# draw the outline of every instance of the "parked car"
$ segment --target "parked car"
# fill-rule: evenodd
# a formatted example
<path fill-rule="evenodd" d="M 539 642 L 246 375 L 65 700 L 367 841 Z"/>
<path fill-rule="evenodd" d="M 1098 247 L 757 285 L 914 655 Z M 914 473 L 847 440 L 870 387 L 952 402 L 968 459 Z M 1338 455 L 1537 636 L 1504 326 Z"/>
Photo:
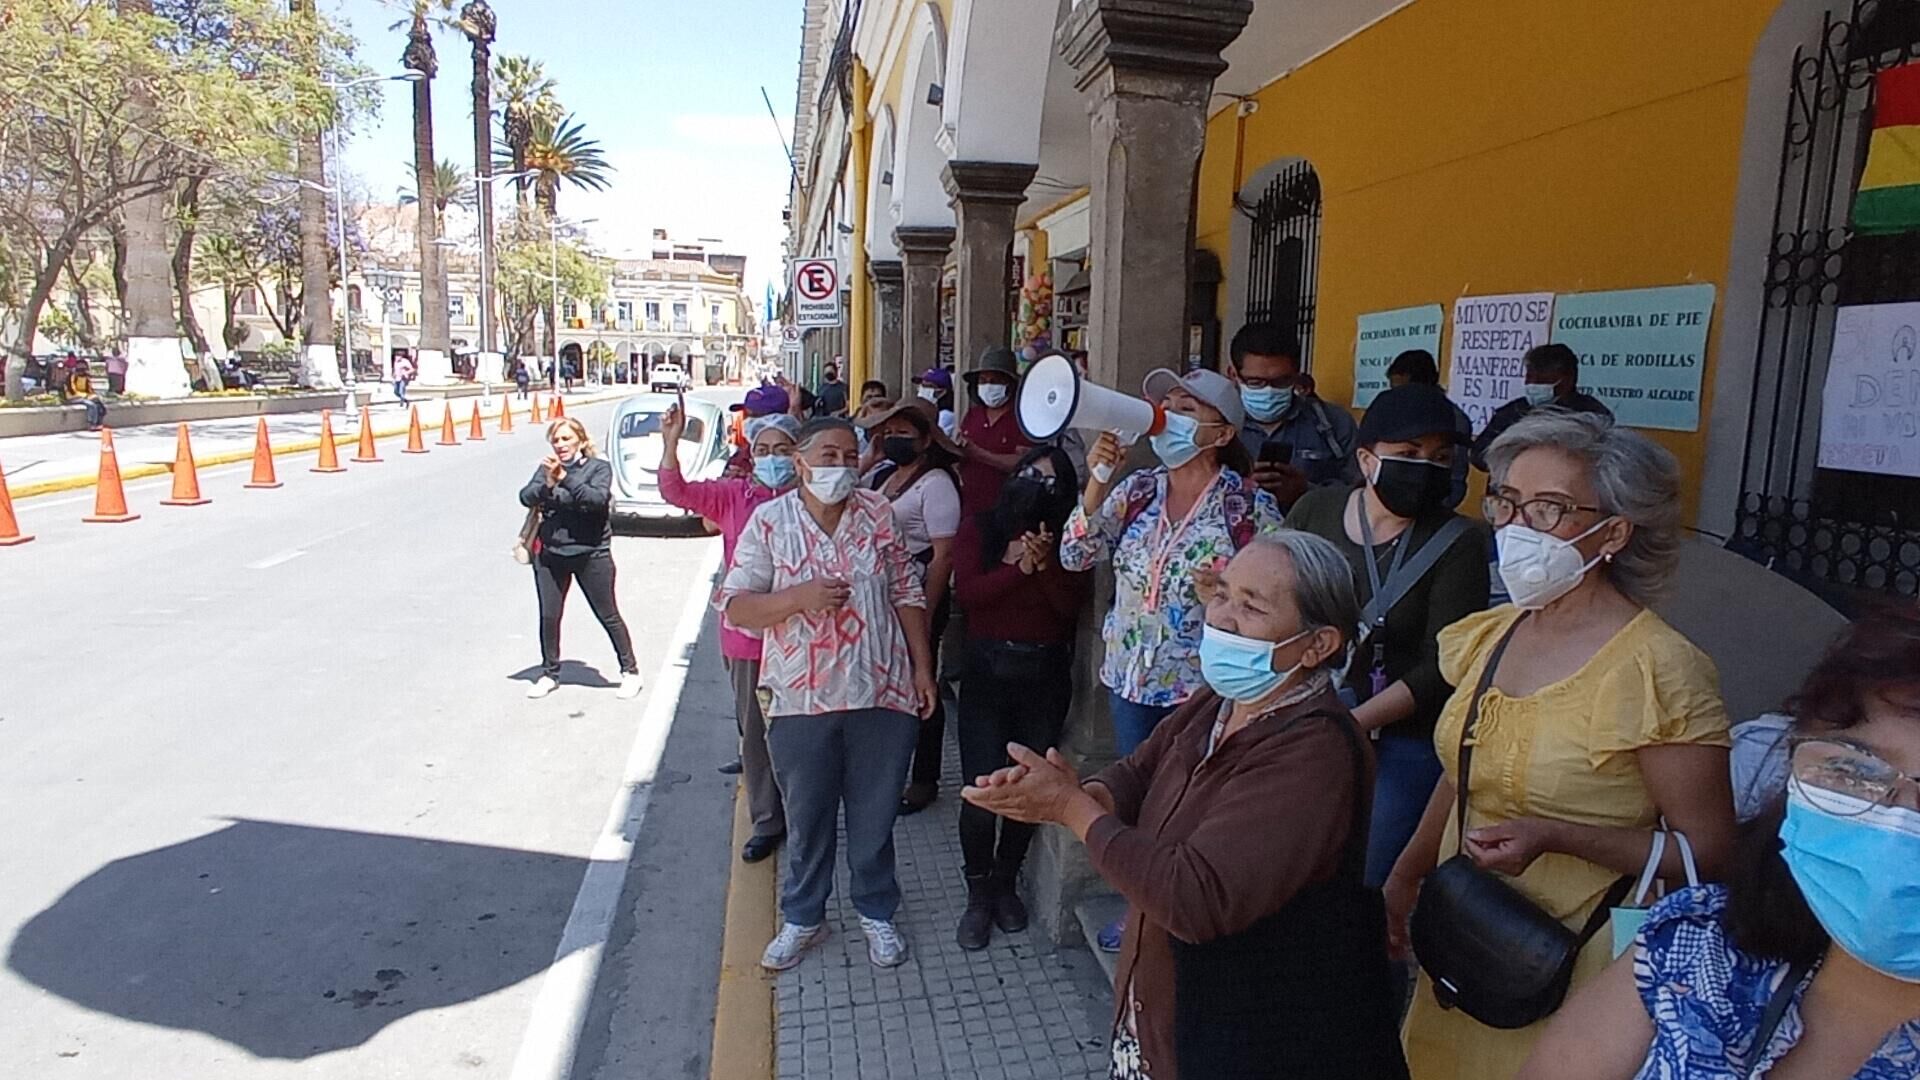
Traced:
<path fill-rule="evenodd" d="M 656 393 L 690 389 L 691 381 L 686 369 L 674 362 L 662 362 L 652 365 L 648 376 L 649 389 Z"/>
<path fill-rule="evenodd" d="M 661 418 L 679 400 L 676 394 L 648 393 L 624 399 L 615 408 L 605 446 L 614 473 L 613 512 L 616 519 L 688 520 L 696 516 L 663 502 L 658 491 L 658 471 L 663 449 L 660 432 Z M 725 414 L 717 404 L 691 397 L 685 399 L 688 420 L 678 453 L 683 476 L 690 480 L 713 480 L 721 477 L 731 453 L 726 438 Z"/>

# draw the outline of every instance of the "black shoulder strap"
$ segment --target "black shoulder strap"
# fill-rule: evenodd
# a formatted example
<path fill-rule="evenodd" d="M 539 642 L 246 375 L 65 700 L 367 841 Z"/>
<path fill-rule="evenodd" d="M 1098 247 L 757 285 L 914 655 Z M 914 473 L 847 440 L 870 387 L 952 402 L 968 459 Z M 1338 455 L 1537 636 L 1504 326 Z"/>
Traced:
<path fill-rule="evenodd" d="M 1767 1049 L 1779 1027 L 1799 987 L 1811 969 L 1811 964 L 1797 961 L 1787 971 L 1782 981 L 1772 993 L 1750 1046 L 1750 1059 L 1747 1063 L 1747 1076 L 1752 1076 L 1765 1057 Z"/>
<path fill-rule="evenodd" d="M 1470 792 L 1470 766 L 1473 746 L 1472 739 L 1477 723 L 1482 698 L 1491 685 L 1503 656 L 1520 625 L 1529 617 L 1530 613 L 1523 611 L 1502 635 L 1486 661 L 1463 722 L 1459 744 L 1456 791 L 1457 841 L 1458 850 L 1464 851 L 1466 810 Z"/>
<path fill-rule="evenodd" d="M 1395 565 L 1383 583 L 1375 587 L 1374 593 L 1363 610 L 1362 626 L 1377 627 L 1392 609 L 1433 567 L 1450 548 L 1457 538 L 1468 531 L 1471 522 L 1456 514 L 1446 522 L 1416 551 L 1402 564 L 1397 553 Z M 1363 510 L 1362 523 L 1367 523 Z"/>

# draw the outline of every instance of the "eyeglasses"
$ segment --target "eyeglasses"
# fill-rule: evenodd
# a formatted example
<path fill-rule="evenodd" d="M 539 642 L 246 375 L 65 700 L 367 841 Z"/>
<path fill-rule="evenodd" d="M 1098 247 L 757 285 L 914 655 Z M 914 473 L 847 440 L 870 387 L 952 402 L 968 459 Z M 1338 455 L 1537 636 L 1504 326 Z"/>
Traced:
<path fill-rule="evenodd" d="M 1269 378 L 1253 377 L 1242 375 L 1239 380 L 1241 384 L 1251 389 L 1276 388 L 1288 388 L 1296 386 L 1300 375 L 1295 374 Z"/>
<path fill-rule="evenodd" d="M 1920 810 L 1920 778 L 1906 774 L 1858 743 L 1833 737 L 1817 737 L 1794 740 L 1790 753 L 1790 779 L 1797 793 L 1820 810 L 1838 816 L 1857 816 L 1880 806 L 1902 806 Z"/>
<path fill-rule="evenodd" d="M 1543 497 L 1517 503 L 1508 497 L 1496 494 L 1487 494 L 1482 501 L 1483 513 L 1487 520 L 1497 528 L 1503 528 L 1518 519 L 1528 527 L 1545 532 L 1550 532 L 1559 527 L 1567 514 L 1576 511 L 1595 513 L 1605 512 L 1600 507 L 1575 504 L 1556 499 Z"/>

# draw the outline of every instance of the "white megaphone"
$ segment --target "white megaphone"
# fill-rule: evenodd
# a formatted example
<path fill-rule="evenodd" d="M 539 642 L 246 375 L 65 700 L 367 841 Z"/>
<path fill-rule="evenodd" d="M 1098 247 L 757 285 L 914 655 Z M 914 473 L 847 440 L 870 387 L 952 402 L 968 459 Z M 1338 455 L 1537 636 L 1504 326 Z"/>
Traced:
<path fill-rule="evenodd" d="M 1165 427 L 1165 413 L 1160 405 L 1098 385 L 1082 377 L 1067 356 L 1055 353 L 1041 358 L 1030 367 L 1021 385 L 1016 408 L 1017 421 L 1028 438 L 1039 443 L 1056 437 L 1068 428 L 1115 433 L 1124 445 L 1132 445 L 1140 436 L 1157 434 Z M 1110 480 L 1112 470 L 1096 467 L 1095 474 L 1102 484 Z"/>

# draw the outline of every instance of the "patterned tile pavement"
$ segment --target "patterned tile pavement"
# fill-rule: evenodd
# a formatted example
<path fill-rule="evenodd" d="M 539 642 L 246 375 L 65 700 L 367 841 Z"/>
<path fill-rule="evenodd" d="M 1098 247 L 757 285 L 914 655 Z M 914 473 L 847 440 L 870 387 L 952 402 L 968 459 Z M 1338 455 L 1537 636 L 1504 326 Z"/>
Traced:
<path fill-rule="evenodd" d="M 980 1080 L 1104 1080 L 1112 995 L 1101 969 L 1083 948 L 1056 949 L 1037 928 L 1015 935 L 996 934 L 988 949 L 973 954 L 959 948 L 952 937 L 965 900 L 956 827 L 960 781 L 950 722 L 941 799 L 927 810 L 897 822 L 895 832 L 898 872 L 905 898 L 898 922 L 910 945 L 910 957 L 902 967 L 884 972 L 869 964 L 856 913 L 845 899 L 848 883 L 843 855 L 827 917 L 832 936 L 776 982 L 778 1078 L 784 1080 L 928 1080 L 950 1077 Z"/>

